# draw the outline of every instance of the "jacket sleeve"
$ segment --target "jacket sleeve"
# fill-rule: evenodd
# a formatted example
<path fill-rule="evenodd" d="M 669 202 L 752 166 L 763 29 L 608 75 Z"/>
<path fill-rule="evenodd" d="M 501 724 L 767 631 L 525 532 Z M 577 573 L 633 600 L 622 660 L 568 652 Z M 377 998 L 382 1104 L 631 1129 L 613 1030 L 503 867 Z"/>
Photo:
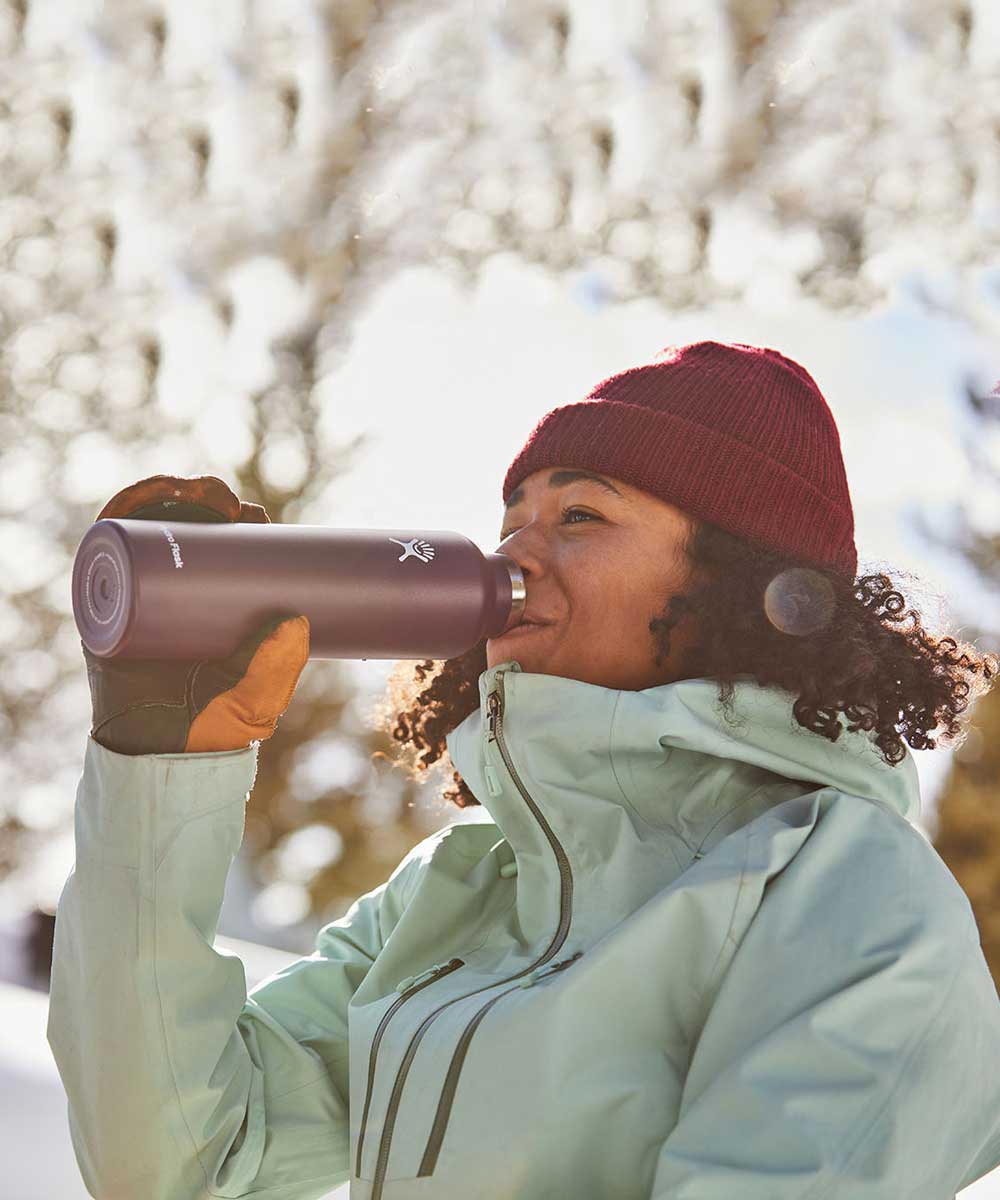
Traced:
<path fill-rule="evenodd" d="M 650 1200 L 900 1200 L 949 1200 L 1000 1159 L 1000 1006 L 968 901 L 936 853 L 914 829 L 891 838 L 873 820 L 868 843 L 813 835 L 786 869 L 769 883 L 722 979 L 693 1052 L 681 1099 L 679 1120 L 659 1149 Z"/>
<path fill-rule="evenodd" d="M 120 756 L 89 738 L 75 806 L 76 860 L 57 907 L 47 1036 L 68 1097 L 68 1127 L 87 1191 L 103 1200 L 184 1200 L 251 1195 L 257 1200 L 305 1200 L 321 1196 L 349 1178 L 347 1006 L 401 913 L 408 855 L 386 882 L 357 900 L 345 916 L 319 930 L 315 953 L 291 964 L 247 994 L 243 963 L 213 947 L 226 879 L 243 837 L 245 805 L 254 781 L 259 743 L 238 751 L 167 755 Z"/>

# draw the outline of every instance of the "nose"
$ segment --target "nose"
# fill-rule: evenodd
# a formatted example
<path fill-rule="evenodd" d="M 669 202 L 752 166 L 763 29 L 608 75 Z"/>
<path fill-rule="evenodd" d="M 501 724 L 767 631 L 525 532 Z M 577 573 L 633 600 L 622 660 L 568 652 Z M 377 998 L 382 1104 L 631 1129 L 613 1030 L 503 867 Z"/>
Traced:
<path fill-rule="evenodd" d="M 527 607 L 531 607 L 539 603 L 537 590 L 541 582 L 546 578 L 548 561 L 544 534 L 537 528 L 533 529 L 529 526 L 522 526 L 499 544 L 498 551 L 513 560 L 521 572 Z M 542 583 L 543 591 L 546 585 Z"/>
<path fill-rule="evenodd" d="M 536 530 L 534 531 L 526 524 L 510 535 L 499 544 L 496 552 L 505 554 L 516 562 L 525 576 L 537 576 L 542 573 L 545 556 L 544 539 Z"/>

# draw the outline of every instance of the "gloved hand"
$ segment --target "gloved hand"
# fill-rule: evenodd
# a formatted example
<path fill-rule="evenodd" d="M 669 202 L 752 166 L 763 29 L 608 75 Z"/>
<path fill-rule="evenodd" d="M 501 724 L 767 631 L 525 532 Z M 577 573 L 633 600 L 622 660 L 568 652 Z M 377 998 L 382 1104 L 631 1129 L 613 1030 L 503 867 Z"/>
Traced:
<path fill-rule="evenodd" d="M 233 750 L 248 747 L 252 741 L 270 738 L 282 713 L 286 710 L 309 655 L 309 621 L 305 615 L 287 617 L 278 615 L 261 625 L 226 659 L 196 661 L 102 658 L 93 655 L 81 641 L 92 699 L 93 723 L 90 733 L 98 743 L 115 752 L 130 755 Z M 111 517 L 189 521 L 271 523 L 263 506 L 241 501 L 223 481 L 213 476 L 183 477 L 154 475 L 124 488 L 111 498 L 94 520 Z"/>

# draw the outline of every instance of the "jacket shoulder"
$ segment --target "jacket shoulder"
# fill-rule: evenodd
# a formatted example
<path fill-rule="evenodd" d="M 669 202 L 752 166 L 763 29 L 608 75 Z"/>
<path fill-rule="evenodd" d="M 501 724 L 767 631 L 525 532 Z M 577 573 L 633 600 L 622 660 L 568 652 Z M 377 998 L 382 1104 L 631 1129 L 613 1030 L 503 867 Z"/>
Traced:
<path fill-rule="evenodd" d="M 783 889 L 801 891 L 829 906 L 829 915 L 849 909 L 868 925 L 896 923 L 914 933 L 918 927 L 923 936 L 948 941 L 962 933 L 979 941 L 971 902 L 925 833 L 888 804 L 827 786 L 814 793 L 785 802 L 748 825 L 745 831 L 768 845 L 780 839 L 789 822 L 804 833 L 784 862 L 778 854 L 767 882 L 776 886 L 778 874 L 787 876 Z"/>
<path fill-rule="evenodd" d="M 928 932 L 949 936 L 962 927 L 979 942 L 974 913 L 969 898 L 925 832 L 885 802 L 837 791 L 820 826 L 820 834 L 834 847 L 850 848 L 852 861 L 851 877 L 857 877 L 882 894 L 887 885 L 879 876 L 888 876 L 899 904 L 915 915 L 919 914 Z"/>
<path fill-rule="evenodd" d="M 495 822 L 453 822 L 428 835 L 410 849 L 398 865 L 391 878 L 402 876 L 400 883 L 407 897 L 411 896 L 422 878 L 428 871 L 465 872 L 497 847 L 497 843 L 505 840 Z"/>
<path fill-rule="evenodd" d="M 732 836 L 745 865 L 734 907 L 734 923 L 696 1036 L 682 1096 L 680 1119 L 661 1151 L 654 1192 L 665 1195 L 696 1186 L 725 1188 L 728 1193 L 774 1196 L 830 1195 L 831 1179 L 846 1195 L 952 1195 L 995 1166 L 998 1129 L 995 1059 L 1000 1043 L 1000 1011 L 966 896 L 922 831 L 889 806 L 830 787 L 781 802 Z M 717 1155 L 718 1129 L 726 1128 L 725 1157 Z"/>
<path fill-rule="evenodd" d="M 809 946 L 824 945 L 831 955 L 852 957 L 863 941 L 876 945 L 920 946 L 937 954 L 936 974 L 946 974 L 966 953 L 981 954 L 978 931 L 968 898 L 923 832 L 886 804 L 828 786 L 780 802 L 725 837 L 692 870 L 710 880 L 721 873 L 735 882 L 728 932 L 706 985 L 706 996 L 711 1000 L 741 946 L 753 930 L 776 949 L 799 943 L 804 937 Z"/>

